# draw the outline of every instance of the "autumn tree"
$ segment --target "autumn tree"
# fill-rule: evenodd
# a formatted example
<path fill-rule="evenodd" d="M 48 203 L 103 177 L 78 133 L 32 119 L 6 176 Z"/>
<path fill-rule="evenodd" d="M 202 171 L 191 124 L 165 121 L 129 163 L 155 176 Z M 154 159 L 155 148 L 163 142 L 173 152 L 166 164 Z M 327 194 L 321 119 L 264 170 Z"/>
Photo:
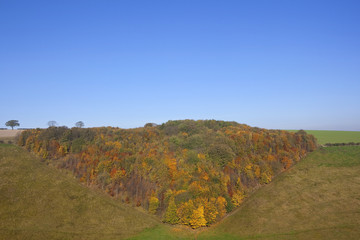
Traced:
<path fill-rule="evenodd" d="M 208 225 L 214 223 L 216 220 L 218 213 L 216 205 L 216 199 L 212 197 L 210 200 L 211 201 L 206 202 L 204 208 L 204 216 L 206 220 L 207 224 Z"/>
<path fill-rule="evenodd" d="M 174 197 L 170 198 L 169 204 L 165 214 L 164 222 L 166 222 L 172 224 L 177 224 L 179 221 L 179 217 L 177 215 L 177 207 L 174 200 Z"/>
<path fill-rule="evenodd" d="M 227 202 L 225 198 L 221 196 L 220 195 L 217 199 L 216 203 L 217 203 L 218 210 L 219 214 L 219 217 L 222 218 L 226 213 L 226 208 Z"/>
<path fill-rule="evenodd" d="M 204 207 L 202 205 L 197 208 L 193 210 L 193 213 L 191 217 L 190 224 L 193 229 L 201 227 L 206 226 L 206 222 L 207 223 L 204 216 Z"/>
<path fill-rule="evenodd" d="M 238 190 L 236 190 L 233 195 L 232 198 L 232 200 L 231 200 L 233 204 L 237 207 L 240 206 L 240 205 L 242 202 L 245 196 L 244 196 L 243 192 L 242 192 Z"/>
<path fill-rule="evenodd" d="M 156 214 L 157 210 L 159 206 L 159 199 L 157 197 L 153 196 L 151 198 L 150 196 L 149 203 L 149 212 L 152 214 Z"/>
<path fill-rule="evenodd" d="M 12 128 L 12 131 L 15 126 L 20 126 L 19 122 L 17 121 L 19 120 L 10 120 L 6 122 L 5 125 Z"/>
<path fill-rule="evenodd" d="M 186 225 L 190 225 L 190 221 L 191 221 L 194 208 L 194 204 L 192 200 L 190 200 L 181 204 L 180 205 L 177 210 L 177 216 L 179 216 L 179 220 L 182 224 Z"/>

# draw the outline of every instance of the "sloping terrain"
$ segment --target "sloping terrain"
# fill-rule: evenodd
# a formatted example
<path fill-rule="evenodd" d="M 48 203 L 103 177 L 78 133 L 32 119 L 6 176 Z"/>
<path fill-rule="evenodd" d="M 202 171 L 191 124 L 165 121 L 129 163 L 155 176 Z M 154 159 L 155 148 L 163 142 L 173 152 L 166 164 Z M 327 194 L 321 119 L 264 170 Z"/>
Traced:
<path fill-rule="evenodd" d="M 156 226 L 160 223 L 148 215 L 138 211 L 128 205 L 118 202 L 106 195 L 94 189 L 89 189 L 78 182 L 71 174 L 47 165 L 23 149 L 13 145 L 0 144 L 0 239 L 123 239 L 150 227 Z"/>
<path fill-rule="evenodd" d="M 320 149 L 312 153 L 292 168 L 275 179 L 272 183 L 258 190 L 231 216 L 227 218 L 217 226 L 202 234 L 200 239 L 355 239 L 360 239 L 360 146 L 344 146 L 342 147 L 329 147 Z"/>

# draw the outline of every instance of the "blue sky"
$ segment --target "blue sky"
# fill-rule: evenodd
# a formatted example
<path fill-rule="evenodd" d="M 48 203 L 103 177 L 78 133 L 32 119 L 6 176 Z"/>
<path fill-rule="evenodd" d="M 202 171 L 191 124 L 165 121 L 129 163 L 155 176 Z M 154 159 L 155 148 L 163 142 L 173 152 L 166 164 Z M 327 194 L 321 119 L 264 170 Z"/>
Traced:
<path fill-rule="evenodd" d="M 47 121 L 54 120 L 60 125 L 72 126 L 81 119 L 87 127 L 110 126 L 129 128 L 141 126 L 148 122 L 162 123 L 169 120 L 184 119 L 212 119 L 234 121 L 264 128 L 297 129 L 360 130 L 360 1 L 276 1 L 211 1 L 189 0 L 157 1 L 84 1 L 35 1 L 0 0 L 0 127 L 4 127 L 5 122 L 11 119 L 18 119 L 22 127 L 47 127 Z"/>

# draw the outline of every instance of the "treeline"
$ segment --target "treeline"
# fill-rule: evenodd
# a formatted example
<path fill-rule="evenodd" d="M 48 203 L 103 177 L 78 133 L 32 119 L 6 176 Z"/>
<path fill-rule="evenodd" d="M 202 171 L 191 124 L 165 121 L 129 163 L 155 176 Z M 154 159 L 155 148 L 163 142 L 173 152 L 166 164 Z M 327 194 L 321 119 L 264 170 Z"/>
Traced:
<path fill-rule="evenodd" d="M 259 185 L 269 183 L 275 175 L 289 168 L 317 146 L 315 138 L 302 130 L 296 133 L 278 130 L 266 130 L 232 122 L 209 120 L 204 121 L 183 120 L 179 121 L 170 121 L 161 125 L 147 124 L 145 128 L 129 129 L 109 128 L 111 127 L 84 129 L 78 128 L 54 127 L 24 131 L 18 139 L 18 144 L 46 159 L 51 160 L 60 167 L 71 170 L 84 184 L 97 186 L 109 194 L 135 206 L 141 206 L 171 224 L 184 224 L 195 228 L 212 224 L 241 204 L 244 198 Z"/>
<path fill-rule="evenodd" d="M 360 145 L 360 142 L 350 142 L 348 143 L 327 143 L 323 145 L 329 147 L 334 146 L 353 146 Z"/>

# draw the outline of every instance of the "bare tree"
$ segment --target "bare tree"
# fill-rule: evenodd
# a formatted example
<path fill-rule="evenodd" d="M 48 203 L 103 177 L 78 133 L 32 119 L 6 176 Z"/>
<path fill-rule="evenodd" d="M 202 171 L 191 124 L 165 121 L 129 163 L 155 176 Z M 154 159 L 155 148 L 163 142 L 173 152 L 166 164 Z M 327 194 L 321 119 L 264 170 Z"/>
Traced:
<path fill-rule="evenodd" d="M 52 120 L 53 121 L 49 121 L 48 124 L 49 127 L 55 127 L 57 124 L 57 122 Z"/>
<path fill-rule="evenodd" d="M 75 126 L 79 128 L 80 128 L 84 127 L 84 123 L 81 121 L 79 121 L 75 123 Z"/>

